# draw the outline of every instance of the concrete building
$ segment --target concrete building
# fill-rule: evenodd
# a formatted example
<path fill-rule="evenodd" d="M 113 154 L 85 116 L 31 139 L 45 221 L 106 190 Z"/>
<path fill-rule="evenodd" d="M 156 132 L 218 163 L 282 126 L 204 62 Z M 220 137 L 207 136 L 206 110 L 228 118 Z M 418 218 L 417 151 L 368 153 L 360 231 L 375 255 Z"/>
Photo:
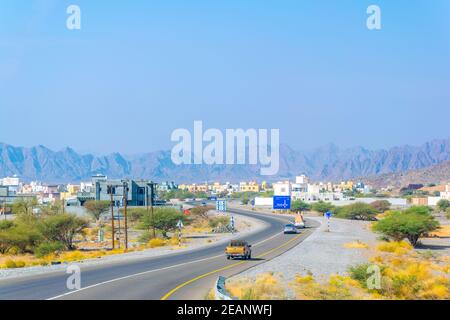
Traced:
<path fill-rule="evenodd" d="M 260 187 L 257 182 L 253 181 L 249 182 L 241 182 L 239 186 L 239 191 L 242 192 L 260 192 Z"/>
<path fill-rule="evenodd" d="M 287 181 L 283 181 L 285 182 L 278 182 L 273 184 L 273 189 L 275 197 L 276 196 L 291 196 L 291 182 Z"/>
<path fill-rule="evenodd" d="M 166 182 L 162 182 L 157 185 L 157 190 L 163 192 L 167 192 L 172 190 L 176 190 L 178 189 L 178 185 L 176 185 L 172 180 L 171 182 L 165 181 Z"/>
<path fill-rule="evenodd" d="M 128 179 L 124 180 L 110 180 L 105 177 L 101 178 L 97 176 L 93 178 L 93 194 L 95 200 L 111 200 L 111 192 L 113 200 L 117 206 L 124 206 L 124 194 L 127 187 L 126 198 L 128 206 L 144 206 L 151 205 L 155 198 L 155 183 L 145 180 L 132 180 Z"/>
<path fill-rule="evenodd" d="M 445 186 L 445 191 L 444 191 L 440 193 L 440 197 L 443 199 L 450 200 L 450 183 Z"/>

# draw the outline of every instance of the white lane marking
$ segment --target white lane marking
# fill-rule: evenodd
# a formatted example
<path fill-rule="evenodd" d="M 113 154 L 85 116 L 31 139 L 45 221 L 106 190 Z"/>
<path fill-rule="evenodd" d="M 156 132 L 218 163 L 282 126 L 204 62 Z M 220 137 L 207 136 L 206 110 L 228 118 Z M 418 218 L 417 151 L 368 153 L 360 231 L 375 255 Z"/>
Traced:
<path fill-rule="evenodd" d="M 54 300 L 66 296 L 82 291 L 103 285 L 122 280 L 146 274 L 155 272 L 169 269 L 190 264 L 196 263 L 213 259 L 224 256 L 222 254 L 211 257 L 197 260 L 183 263 L 162 268 L 150 270 L 130 275 L 109 280 L 95 284 L 72 291 L 46 299 L 47 300 Z M 274 235 L 253 245 L 257 246 L 278 236 L 283 233 L 281 232 Z"/>

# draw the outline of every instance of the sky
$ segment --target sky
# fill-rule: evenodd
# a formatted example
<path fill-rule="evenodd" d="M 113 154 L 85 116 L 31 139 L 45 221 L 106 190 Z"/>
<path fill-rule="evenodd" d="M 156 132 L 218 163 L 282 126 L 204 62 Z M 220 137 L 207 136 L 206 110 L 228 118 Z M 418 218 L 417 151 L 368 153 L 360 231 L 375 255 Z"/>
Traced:
<path fill-rule="evenodd" d="M 280 129 L 280 141 L 300 150 L 309 149 L 332 143 L 344 147 L 361 145 L 367 148 L 376 149 L 406 144 L 418 145 L 428 140 L 450 137 L 450 0 L 334 0 L 189 0 L 102 1 L 80 0 L 15 1 L 5 0 L 0 5 L 0 142 L 21 146 L 43 145 L 56 150 L 69 146 L 80 152 L 102 153 L 117 152 L 133 154 L 171 148 L 170 134 L 179 127 L 192 130 L 194 120 L 202 120 L 205 128 L 253 128 Z M 72 3 L 81 8 L 81 30 L 66 29 L 67 8 Z M 381 30 L 368 30 L 366 8 L 374 3 L 381 8 Z"/>

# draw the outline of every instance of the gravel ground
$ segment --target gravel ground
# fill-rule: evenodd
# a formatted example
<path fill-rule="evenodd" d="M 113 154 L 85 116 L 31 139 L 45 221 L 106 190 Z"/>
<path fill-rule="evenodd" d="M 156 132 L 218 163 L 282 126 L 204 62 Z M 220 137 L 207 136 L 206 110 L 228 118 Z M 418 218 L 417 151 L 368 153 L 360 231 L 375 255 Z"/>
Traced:
<path fill-rule="evenodd" d="M 357 249 L 345 248 L 343 244 L 360 241 L 370 245 L 375 243 L 376 239 L 376 235 L 369 231 L 367 222 L 338 219 L 331 219 L 330 228 L 330 232 L 327 232 L 327 226 L 326 219 L 321 217 L 307 217 L 320 222 L 321 226 L 310 236 L 297 246 L 276 258 L 250 269 L 243 273 L 233 277 L 233 279 L 244 277 L 254 277 L 255 275 L 267 272 L 273 272 L 281 275 L 285 282 L 289 282 L 293 280 L 296 274 L 303 274 L 312 273 L 318 281 L 324 281 L 329 275 L 336 274 L 344 274 L 349 266 L 352 265 L 366 262 L 369 256 L 369 250 L 365 249 Z"/>
<path fill-rule="evenodd" d="M 197 233 L 193 238 L 186 234 L 190 241 L 183 247 L 179 248 L 175 246 L 155 248 L 146 250 L 121 254 L 106 256 L 96 259 L 89 259 L 77 262 L 71 262 L 84 266 L 90 266 L 105 263 L 118 262 L 126 260 L 134 260 L 170 254 L 178 252 L 184 252 L 193 250 L 213 244 L 224 243 L 228 242 L 230 239 L 256 232 L 266 227 L 265 223 L 259 220 L 244 216 L 235 214 L 236 224 L 238 232 L 234 234 L 206 234 Z M 69 264 L 65 263 L 60 265 L 44 266 L 39 266 L 11 269 L 0 269 L 0 279 L 12 278 L 51 272 L 65 270 Z"/>

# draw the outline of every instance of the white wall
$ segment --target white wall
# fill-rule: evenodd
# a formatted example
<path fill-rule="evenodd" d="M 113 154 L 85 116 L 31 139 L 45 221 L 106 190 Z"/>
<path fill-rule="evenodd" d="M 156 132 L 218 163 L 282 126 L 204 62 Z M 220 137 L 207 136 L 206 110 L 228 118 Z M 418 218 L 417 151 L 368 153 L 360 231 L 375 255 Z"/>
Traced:
<path fill-rule="evenodd" d="M 272 207 L 273 205 L 273 199 L 272 197 L 266 198 L 268 197 L 255 197 L 255 206 L 268 206 Z"/>

